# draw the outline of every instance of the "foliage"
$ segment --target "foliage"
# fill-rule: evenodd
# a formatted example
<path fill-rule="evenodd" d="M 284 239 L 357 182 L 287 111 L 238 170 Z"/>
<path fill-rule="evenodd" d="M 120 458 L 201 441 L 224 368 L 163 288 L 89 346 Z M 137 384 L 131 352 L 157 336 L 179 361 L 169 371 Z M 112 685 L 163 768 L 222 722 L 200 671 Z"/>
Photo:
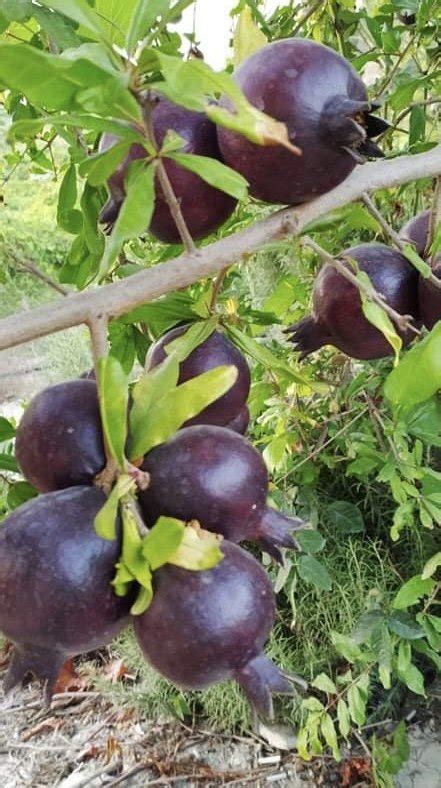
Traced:
<path fill-rule="evenodd" d="M 299 724 L 298 750 L 306 760 L 328 748 L 337 760 L 351 732 L 370 721 L 404 687 L 424 698 L 430 666 L 440 669 L 441 635 L 437 596 L 440 590 L 439 531 L 441 511 L 439 324 L 404 354 L 395 370 L 390 359 L 359 364 L 328 348 L 300 365 L 282 329 L 305 314 L 319 261 L 295 240 L 283 238 L 226 274 L 221 292 L 213 295 L 213 282 L 203 281 L 135 309 L 110 323 L 111 356 L 103 364 L 101 405 L 108 446 L 123 471 L 126 463 L 126 408 L 129 378 L 136 369 L 130 425 L 139 442 L 127 444 L 131 461 L 161 441 L 229 385 L 228 370 L 209 379 L 202 396 L 197 384 L 177 388 L 177 359 L 172 352 L 153 376 L 138 377 L 150 343 L 173 325 L 190 322 L 199 341 L 220 323 L 251 361 L 253 378 L 250 400 L 253 441 L 262 452 L 272 478 L 271 501 L 308 518 L 312 527 L 299 537 L 301 551 L 278 570 L 270 569 L 280 601 L 278 623 L 269 648 L 284 666 L 312 680 L 307 696 L 280 705 L 286 718 Z M 154 207 L 154 177 L 158 154 L 147 135 L 136 95 L 157 88 L 174 100 L 262 142 L 260 128 L 281 140 L 282 129 L 245 102 L 227 70 L 218 74 L 198 59 L 181 60 L 184 41 L 170 26 L 191 1 L 127 2 L 109 12 L 103 2 L 6 0 L 0 10 L 0 86 L 10 146 L 2 144 L 5 209 L 0 227 L 2 316 L 16 308 L 24 285 L 19 261 L 34 261 L 52 278 L 74 289 L 120 279 L 173 257 L 180 249 L 159 244 L 144 232 Z M 241 0 L 231 14 L 239 21 L 235 38 L 235 62 L 264 43 L 300 33 L 339 50 L 367 80 L 371 97 L 380 96 L 390 126 L 381 143 L 388 155 L 423 152 L 433 147 L 440 99 L 437 0 L 356 3 L 344 0 L 317 5 L 302 23 L 303 4 L 283 3 L 267 18 L 259 0 Z M 189 714 L 195 702 L 211 722 L 229 728 L 247 724 L 244 704 L 236 688 L 214 687 L 202 698 L 172 689 L 140 667 L 148 704 L 155 710 L 163 703 L 181 718 Z M 269 209 L 246 199 L 246 186 L 240 176 L 217 163 L 179 152 L 180 142 L 169 135 L 159 156 L 171 158 L 242 201 L 217 236 L 229 235 L 267 214 Z M 149 602 L 150 571 L 140 582 L 137 559 L 149 549 L 137 533 L 127 496 L 130 486 L 122 475 L 101 521 L 102 532 L 112 530 L 119 501 L 125 525 L 125 543 L 114 586 L 123 592 L 135 576 L 143 588 L 137 612 Z M 307 229 L 331 255 L 359 242 L 382 239 L 378 223 L 360 202 L 329 214 Z M 135 140 L 146 148 L 147 165 L 132 165 L 126 185 L 127 200 L 111 235 L 106 237 L 97 219 L 106 198 L 105 182 Z M 5 514 L 36 493 L 19 478 L 13 454 L 14 421 L 0 420 L 1 511 Z M 395 228 L 431 202 L 432 184 L 424 181 L 378 193 L 375 200 L 384 218 Z M 378 785 L 385 784 L 407 756 L 402 724 L 389 744 L 374 737 L 371 747 Z M 48 298 L 46 287 L 26 278 L 26 295 L 32 304 Z M 96 153 L 101 132 L 114 132 L 121 140 L 110 152 Z M 224 92 L 235 102 L 235 116 L 212 101 Z M 165 561 L 178 549 L 184 526 L 178 523 L 176 544 L 167 547 Z M 150 408 L 143 435 L 138 427 L 147 402 Z M 385 315 L 376 313 L 368 319 L 384 322 Z"/>

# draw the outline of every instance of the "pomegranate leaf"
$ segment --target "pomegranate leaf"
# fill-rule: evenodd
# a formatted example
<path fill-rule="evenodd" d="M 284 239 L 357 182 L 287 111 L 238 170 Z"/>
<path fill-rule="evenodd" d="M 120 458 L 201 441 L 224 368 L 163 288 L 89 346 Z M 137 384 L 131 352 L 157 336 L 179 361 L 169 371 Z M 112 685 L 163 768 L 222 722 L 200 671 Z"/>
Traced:
<path fill-rule="evenodd" d="M 124 470 L 125 464 L 125 445 L 127 434 L 128 381 L 127 377 L 117 359 L 110 356 L 98 360 L 99 387 L 99 399 L 101 419 L 106 442 L 110 453 L 117 463 L 120 470 Z"/>
<path fill-rule="evenodd" d="M 244 177 L 220 161 L 204 156 L 185 153 L 179 153 L 173 152 L 166 155 L 175 161 L 184 168 L 196 173 L 205 181 L 214 187 L 219 189 L 239 200 L 247 198 L 247 191 L 248 183 Z"/>
<path fill-rule="evenodd" d="M 106 40 L 105 32 L 103 26 L 100 16 L 96 13 L 86 0 L 41 0 L 40 4 L 62 14 L 82 26 L 89 35 L 100 40 Z"/>
<path fill-rule="evenodd" d="M 438 552 L 429 559 L 426 563 L 423 569 L 422 576 L 423 580 L 430 578 L 434 575 L 439 566 L 441 566 L 441 552 Z"/>
<path fill-rule="evenodd" d="M 16 429 L 10 421 L 4 417 L 0 417 L 0 442 L 6 441 L 12 439 L 15 435 Z"/>
<path fill-rule="evenodd" d="M 139 42 L 154 25 L 158 17 L 162 17 L 168 10 L 170 5 L 170 0 L 139 0 L 133 13 L 126 39 L 126 47 L 129 54 L 134 52 Z"/>
<path fill-rule="evenodd" d="M 419 272 L 423 278 L 428 278 L 430 275 L 432 270 L 429 264 L 424 261 L 418 254 L 415 249 L 411 244 L 406 244 L 404 248 L 402 253 L 409 261 Z"/>
<path fill-rule="evenodd" d="M 83 224 L 83 219 L 80 211 L 74 208 L 77 198 L 77 191 L 76 168 L 74 164 L 71 164 L 66 171 L 61 184 L 58 196 L 57 217 L 57 223 L 59 227 L 69 233 L 76 235 L 81 231 Z"/>
<path fill-rule="evenodd" d="M 187 381 L 176 388 L 167 391 L 160 401 L 155 402 L 145 415 L 138 433 L 133 436 L 133 442 L 130 448 L 130 459 L 136 459 L 141 457 L 156 446 L 164 442 L 178 430 L 184 422 L 200 413 L 203 409 L 216 400 L 232 387 L 237 377 L 237 368 L 232 365 L 217 367 Z"/>
<path fill-rule="evenodd" d="M 19 481 L 9 487 L 7 498 L 7 504 L 10 509 L 15 509 L 27 501 L 30 500 L 38 495 L 37 490 L 27 482 L 23 481 Z"/>
<path fill-rule="evenodd" d="M 395 354 L 395 364 L 399 363 L 399 354 L 402 347 L 402 339 L 397 333 L 393 324 L 389 316 L 381 306 L 370 298 L 365 292 L 360 291 L 360 295 L 363 314 L 370 323 L 382 333 L 393 349 Z M 365 272 L 357 269 L 356 274 L 358 280 L 373 291 L 374 290 L 369 278 Z"/>
<path fill-rule="evenodd" d="M 130 449 L 129 453 L 132 460 L 141 457 L 143 452 L 137 455 L 137 438 L 142 433 L 147 413 L 154 403 L 160 400 L 167 392 L 176 387 L 179 373 L 179 363 L 176 355 L 172 354 L 147 374 L 141 377 L 132 390 L 133 404 L 130 411 Z"/>
<path fill-rule="evenodd" d="M 177 549 L 168 559 L 168 563 L 190 570 L 196 571 L 207 570 L 217 565 L 224 557 L 219 545 L 220 541 L 218 535 L 194 527 L 190 524 L 184 531 L 184 535 L 182 541 Z"/>
<path fill-rule="evenodd" d="M 108 540 L 112 540 L 116 538 L 116 532 L 115 525 L 117 517 L 120 499 L 135 489 L 135 481 L 127 475 L 123 474 L 118 479 L 105 503 L 96 516 L 94 522 L 96 533 L 102 538 Z"/>
<path fill-rule="evenodd" d="M 387 377 L 384 387 L 384 392 L 387 398 L 394 404 L 398 406 L 409 407 L 426 400 L 433 396 L 441 386 L 441 322 L 438 322 L 427 337 L 414 346 L 404 355 L 399 364 Z"/>
<path fill-rule="evenodd" d="M 79 172 L 81 176 L 87 178 L 89 182 L 92 186 L 96 186 L 105 182 L 117 168 L 120 163 L 125 157 L 131 144 L 127 141 L 123 141 L 114 145 L 104 152 L 95 154 L 85 159 L 81 164 L 79 168 Z"/>
<path fill-rule="evenodd" d="M 322 590 L 329 591 L 332 586 L 332 580 L 327 570 L 322 563 L 309 554 L 299 556 L 297 563 L 298 575 L 304 580 Z"/>
<path fill-rule="evenodd" d="M 236 25 L 233 38 L 234 60 L 234 65 L 237 66 L 244 60 L 265 45 L 269 41 L 264 33 L 258 28 L 253 19 L 252 13 L 249 6 L 245 6 L 240 13 Z"/>
<path fill-rule="evenodd" d="M 169 355 L 174 354 L 180 363 L 183 361 L 201 344 L 214 332 L 218 324 L 218 320 L 215 316 L 207 320 L 195 322 L 185 333 L 177 337 L 165 346 L 165 352 Z"/>
<path fill-rule="evenodd" d="M 10 454 L 5 452 L 0 454 L 0 469 L 16 473 L 20 472 L 16 461 L 14 457 Z"/>
<path fill-rule="evenodd" d="M 392 606 L 394 609 L 401 610 L 405 610 L 417 602 L 424 597 L 429 596 L 435 585 L 435 583 L 430 577 L 430 576 L 424 579 L 421 576 L 417 575 L 408 580 L 399 590 L 393 601 Z"/>
<path fill-rule="evenodd" d="M 140 615 L 145 612 L 148 608 L 152 600 L 153 596 L 153 589 L 151 583 L 149 587 L 143 586 L 139 591 L 135 601 L 130 610 L 131 615 Z"/>
<path fill-rule="evenodd" d="M 145 166 L 145 161 L 133 161 L 128 168 L 128 176 L 126 184 L 126 196 L 110 236 L 106 240 L 106 244 L 98 275 L 99 280 L 105 277 L 117 258 L 125 241 L 139 237 L 149 225 L 153 213 L 155 201 L 154 184 L 155 172 L 153 166 Z"/>
<path fill-rule="evenodd" d="M 150 566 L 153 571 L 168 562 L 169 558 L 179 547 L 184 538 L 185 530 L 185 526 L 183 522 L 174 518 L 161 516 L 147 535 L 143 538 L 142 545 L 142 554 L 148 561 Z"/>
<path fill-rule="evenodd" d="M 35 136 L 38 132 L 46 126 L 63 127 L 71 127 L 85 129 L 98 132 L 105 132 L 112 133 L 124 140 L 131 142 L 137 142 L 142 144 L 144 137 L 123 121 L 114 120 L 86 114 L 54 114 L 39 118 L 18 120 L 12 124 L 7 135 L 11 139 L 22 139 Z"/>
<path fill-rule="evenodd" d="M 299 373 L 285 362 L 277 357 L 266 347 L 234 326 L 228 325 L 226 330 L 238 348 L 254 359 L 268 369 L 278 371 L 288 376 L 292 382 L 305 386 L 315 391 L 323 392 L 327 391 L 327 386 L 308 379 Z"/>

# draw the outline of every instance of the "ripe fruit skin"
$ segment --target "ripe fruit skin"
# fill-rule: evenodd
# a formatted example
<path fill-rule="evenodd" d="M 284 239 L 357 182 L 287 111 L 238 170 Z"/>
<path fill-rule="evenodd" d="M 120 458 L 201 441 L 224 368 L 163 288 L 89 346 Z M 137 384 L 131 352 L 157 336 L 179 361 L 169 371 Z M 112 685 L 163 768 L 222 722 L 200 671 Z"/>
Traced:
<path fill-rule="evenodd" d="M 25 478 L 41 492 L 48 492 L 76 485 L 91 484 L 95 476 L 105 466 L 105 458 L 96 385 L 95 381 L 86 379 L 78 379 L 48 387 L 36 395 L 25 412 L 19 425 L 16 438 L 16 457 Z"/>
<path fill-rule="evenodd" d="M 15 651 L 5 682 L 5 690 L 11 689 L 30 671 L 48 682 L 46 694 L 49 698 L 60 668 L 67 657 L 100 647 L 108 643 L 126 626 L 132 599 L 128 597 L 120 598 L 115 595 L 110 584 L 115 572 L 114 567 L 120 555 L 120 538 L 110 541 L 101 539 L 95 532 L 93 520 L 107 498 L 96 487 L 76 487 L 37 497 L 18 508 L 4 520 L 0 528 L 0 630 L 15 643 Z"/>
<path fill-rule="evenodd" d="M 424 258 L 424 254 L 426 245 L 429 226 L 430 211 L 426 210 L 421 212 L 407 222 L 400 230 L 399 235 L 403 241 L 413 243 L 418 254 L 419 255 Z"/>
<path fill-rule="evenodd" d="M 236 417 L 245 403 L 249 393 L 250 385 L 250 373 L 248 365 L 244 357 L 223 333 L 215 330 L 208 338 L 192 351 L 189 355 L 180 365 L 179 384 L 191 379 L 209 370 L 222 365 L 235 365 L 238 371 L 237 380 L 229 390 L 195 417 L 187 421 L 185 426 L 196 424 L 214 424 L 223 426 Z M 169 331 L 150 347 L 146 360 L 146 371 L 151 370 L 166 358 L 165 346 L 186 332 L 189 326 L 180 326 Z"/>
<path fill-rule="evenodd" d="M 371 325 L 363 315 L 360 296 L 356 287 L 345 279 L 330 265 L 326 264 L 321 269 L 315 282 L 313 294 L 313 314 L 290 327 L 291 339 L 302 352 L 302 359 L 325 344 L 331 344 L 352 358 L 363 359 L 373 359 L 388 356 L 394 351 L 378 329 Z M 370 243 L 345 250 L 342 255 L 356 260 L 360 270 L 366 272 L 376 290 L 385 296 L 387 303 L 401 314 L 409 314 L 418 319 L 417 288 L 418 274 L 415 268 L 397 251 L 382 244 Z M 405 345 L 413 339 L 413 333 L 409 331 L 401 336 Z"/>
<path fill-rule="evenodd" d="M 229 429 L 240 434 L 245 435 L 247 431 L 249 424 L 250 418 L 250 414 L 248 406 L 244 405 L 235 417 L 225 425 Z"/>
<path fill-rule="evenodd" d="M 436 287 L 429 281 L 420 275 L 418 285 L 418 295 L 420 314 L 423 325 L 430 330 L 441 318 L 441 289 Z M 428 258 L 425 254 L 429 229 L 430 212 L 427 210 L 418 214 L 406 223 L 401 229 L 399 234 L 402 239 L 414 243 L 416 251 L 423 259 Z M 438 253 L 430 263 L 433 272 L 437 278 L 441 279 L 441 254 Z"/>
<path fill-rule="evenodd" d="M 298 157 L 282 146 L 258 146 L 236 133 L 224 128 L 218 128 L 218 136 L 221 152 L 227 164 L 242 174 L 249 182 L 251 195 L 270 203 L 295 204 L 303 203 L 333 188 L 343 181 L 362 157 L 382 155 L 380 149 L 368 138 L 378 136 L 389 124 L 368 114 L 376 106 L 368 101 L 366 89 L 359 76 L 344 58 L 324 45 L 300 38 L 291 38 L 271 43 L 256 52 L 244 61 L 235 73 L 235 79 L 250 102 L 260 110 L 287 125 L 290 141 L 301 149 L 302 155 Z"/>
<path fill-rule="evenodd" d="M 295 547 L 295 542 L 289 533 L 302 525 L 300 519 L 288 517 L 266 506 L 268 487 L 268 474 L 261 455 L 245 438 L 229 429 L 210 425 L 190 426 L 177 432 L 171 439 L 155 448 L 146 455 L 141 469 L 150 473 L 150 484 L 148 489 L 139 493 L 139 499 L 144 519 L 148 526 L 153 525 L 160 515 L 172 516 L 187 521 L 195 519 L 207 530 L 221 534 L 231 541 L 258 540 L 263 548 L 276 558 L 281 558 L 278 546 Z"/>
<path fill-rule="evenodd" d="M 271 691 L 290 692 L 291 688 L 287 678 L 261 652 L 271 629 L 275 613 L 275 601 L 270 581 L 260 564 L 250 554 L 235 545 L 223 540 L 221 547 L 224 559 L 211 570 L 193 572 L 168 564 L 154 574 L 154 598 L 147 611 L 133 620 L 137 640 L 147 660 L 158 672 L 177 685 L 191 689 L 202 689 L 211 684 L 232 678 L 239 682 L 257 711 L 272 716 Z"/>
<path fill-rule="evenodd" d="M 237 201 L 225 193 L 211 186 L 194 173 L 184 169 L 170 159 L 163 159 L 164 165 L 191 235 L 196 239 L 205 237 L 221 226 L 232 213 Z M 216 128 L 204 113 L 197 113 L 174 104 L 163 98 L 159 98 L 152 112 L 153 129 L 157 144 L 161 146 L 168 130 L 172 130 L 187 141 L 181 152 L 205 156 L 217 159 L 221 158 L 216 136 Z M 128 155 L 110 178 L 108 182 L 110 197 L 109 201 L 104 207 L 100 218 L 103 223 L 113 225 L 125 196 L 124 181 L 128 165 L 133 160 L 146 157 L 146 149 L 142 146 L 134 143 L 131 147 Z M 157 179 L 155 185 L 155 208 L 149 229 L 158 239 L 167 243 L 180 244 L 181 239 Z M 113 134 L 104 134 L 100 142 L 100 150 L 104 151 L 113 146 L 119 139 Z"/>

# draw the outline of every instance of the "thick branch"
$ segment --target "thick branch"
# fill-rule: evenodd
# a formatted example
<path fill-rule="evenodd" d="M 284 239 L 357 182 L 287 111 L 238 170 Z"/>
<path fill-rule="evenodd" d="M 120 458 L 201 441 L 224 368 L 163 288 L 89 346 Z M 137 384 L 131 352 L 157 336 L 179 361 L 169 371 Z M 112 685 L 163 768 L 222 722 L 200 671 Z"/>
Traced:
<path fill-rule="evenodd" d="M 361 198 L 364 192 L 390 187 L 427 177 L 434 177 L 441 174 L 441 144 L 429 151 L 418 155 L 400 157 L 387 161 L 380 161 L 357 167 L 347 179 L 335 189 L 311 202 L 295 208 L 284 209 L 232 236 L 223 239 L 203 248 L 197 255 L 185 254 L 123 280 L 92 290 L 75 294 L 45 306 L 11 316 L 0 321 L 0 350 L 83 323 L 88 323 L 99 313 L 111 319 L 166 293 L 189 285 L 205 277 L 214 276 L 227 266 L 267 244 L 287 235 L 298 235 L 308 224 L 331 211 Z"/>

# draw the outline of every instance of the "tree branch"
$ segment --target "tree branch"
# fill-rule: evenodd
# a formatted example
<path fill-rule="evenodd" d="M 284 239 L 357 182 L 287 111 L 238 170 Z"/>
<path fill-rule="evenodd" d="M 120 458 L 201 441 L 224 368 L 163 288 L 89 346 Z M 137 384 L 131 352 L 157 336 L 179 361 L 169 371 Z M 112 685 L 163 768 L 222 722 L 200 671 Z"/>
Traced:
<path fill-rule="evenodd" d="M 436 181 L 432 207 L 430 213 L 429 227 L 428 232 L 425 253 L 429 252 L 435 237 L 435 233 L 438 225 L 441 220 L 441 176 L 438 176 Z"/>
<path fill-rule="evenodd" d="M 98 315 L 115 318 L 135 307 L 143 304 L 171 291 L 187 286 L 203 278 L 215 275 L 227 266 L 254 252 L 266 244 L 288 235 L 298 235 L 308 224 L 329 212 L 361 198 L 364 192 L 392 187 L 426 177 L 434 177 L 441 174 L 441 144 L 422 154 L 398 157 L 387 161 L 382 160 L 357 167 L 345 181 L 333 190 L 304 205 L 279 211 L 240 232 L 204 247 L 197 255 L 185 253 L 178 257 L 123 280 L 85 292 L 81 292 L 27 312 L 15 314 L 0 321 L 0 350 L 83 323 L 89 323 Z"/>

